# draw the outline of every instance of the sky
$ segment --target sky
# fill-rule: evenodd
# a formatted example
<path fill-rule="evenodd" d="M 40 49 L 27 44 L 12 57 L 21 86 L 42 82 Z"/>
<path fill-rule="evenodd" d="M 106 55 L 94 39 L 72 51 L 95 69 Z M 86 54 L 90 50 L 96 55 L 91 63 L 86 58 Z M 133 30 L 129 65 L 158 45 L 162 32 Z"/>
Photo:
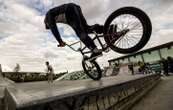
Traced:
<path fill-rule="evenodd" d="M 19 63 L 21 67 L 21 71 L 41 72 L 45 71 L 45 61 L 49 61 L 54 68 L 55 72 L 72 71 L 81 70 L 81 62 L 82 58 L 81 54 L 73 51 L 67 47 L 61 48 L 57 48 L 57 42 L 49 30 L 46 30 L 44 24 L 44 18 L 47 11 L 52 8 L 60 5 L 66 3 L 72 2 L 77 4 L 81 6 L 82 11 L 87 21 L 90 25 L 97 23 L 104 24 L 106 19 L 112 12 L 121 7 L 128 6 L 134 6 L 139 8 L 146 12 L 150 18 L 152 23 L 153 28 L 151 38 L 147 44 L 143 49 L 152 47 L 172 41 L 173 41 L 173 0 L 110 0 L 0 0 L 0 63 L 2 66 L 3 71 L 12 71 L 16 64 Z M 63 24 L 57 24 L 60 31 L 61 35 L 65 40 L 70 41 L 74 41 L 78 40 L 77 36 L 71 27 L 67 25 Z M 103 57 L 97 59 L 98 63 L 102 66 L 108 65 L 108 60 L 116 57 L 121 56 L 121 54 L 111 51 L 108 53 L 104 53 Z"/>

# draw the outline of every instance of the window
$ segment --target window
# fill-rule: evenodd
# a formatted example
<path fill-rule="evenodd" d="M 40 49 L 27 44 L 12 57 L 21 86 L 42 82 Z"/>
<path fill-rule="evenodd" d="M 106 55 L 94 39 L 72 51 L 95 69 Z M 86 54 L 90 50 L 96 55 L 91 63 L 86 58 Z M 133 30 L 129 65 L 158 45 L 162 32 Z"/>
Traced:
<path fill-rule="evenodd" d="M 120 63 L 125 64 L 125 63 L 129 63 L 128 58 L 123 58 L 125 59 L 121 59 L 120 62 Z"/>
<path fill-rule="evenodd" d="M 138 55 L 130 57 L 130 61 L 133 62 L 143 61 L 142 60 L 141 55 Z"/>
<path fill-rule="evenodd" d="M 158 50 L 154 51 L 152 51 L 148 53 L 144 53 L 143 55 L 145 62 L 151 62 L 160 60 L 160 58 Z"/>
<path fill-rule="evenodd" d="M 161 54 L 163 58 L 167 58 L 168 56 L 172 56 L 173 58 L 173 48 L 164 48 L 162 49 L 161 50 Z"/>

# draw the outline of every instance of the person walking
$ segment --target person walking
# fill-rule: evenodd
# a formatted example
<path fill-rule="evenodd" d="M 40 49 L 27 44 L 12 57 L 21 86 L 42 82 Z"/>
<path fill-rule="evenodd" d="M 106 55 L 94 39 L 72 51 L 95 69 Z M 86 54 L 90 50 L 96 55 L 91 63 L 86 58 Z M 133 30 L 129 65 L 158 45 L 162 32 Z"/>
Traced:
<path fill-rule="evenodd" d="M 46 64 L 47 68 L 48 81 L 48 83 L 53 83 L 53 76 L 54 72 L 53 67 L 49 64 L 48 60 L 45 64 Z"/>

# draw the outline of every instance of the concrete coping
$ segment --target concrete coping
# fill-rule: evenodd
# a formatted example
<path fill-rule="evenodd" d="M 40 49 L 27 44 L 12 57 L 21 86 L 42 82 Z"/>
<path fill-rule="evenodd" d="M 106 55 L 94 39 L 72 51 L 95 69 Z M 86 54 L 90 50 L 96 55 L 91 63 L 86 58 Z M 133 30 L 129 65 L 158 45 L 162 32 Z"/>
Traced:
<path fill-rule="evenodd" d="M 52 83 L 54 84 L 49 84 L 46 82 L 27 83 L 15 84 L 14 84 L 6 89 L 6 94 L 9 99 L 7 100 L 13 100 L 13 106 L 15 106 L 17 108 L 21 108 L 34 105 L 41 104 L 49 102 L 56 100 L 59 100 L 65 98 L 83 94 L 87 94 L 91 92 L 96 91 L 102 90 L 110 87 L 117 86 L 115 87 L 132 82 L 136 80 L 148 77 L 151 77 L 156 75 L 157 74 L 153 75 L 133 75 L 125 76 L 127 75 L 122 75 L 111 77 L 104 78 L 99 81 L 94 81 L 90 79 L 86 80 L 68 81 L 59 81 Z"/>

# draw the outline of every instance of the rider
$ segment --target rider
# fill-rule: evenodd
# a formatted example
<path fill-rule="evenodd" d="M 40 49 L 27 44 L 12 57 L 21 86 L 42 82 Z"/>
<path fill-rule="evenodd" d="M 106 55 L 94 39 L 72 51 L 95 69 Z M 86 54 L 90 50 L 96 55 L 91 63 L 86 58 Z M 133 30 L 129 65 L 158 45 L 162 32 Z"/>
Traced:
<path fill-rule="evenodd" d="M 89 26 L 86 21 L 82 13 L 80 6 L 77 5 L 73 3 L 67 3 L 69 4 L 64 4 L 60 6 L 50 9 L 47 13 L 44 21 L 45 23 L 46 29 L 50 29 L 53 34 L 54 35 L 56 39 L 59 43 L 58 47 L 63 47 L 67 44 L 61 39 L 57 26 L 56 27 L 56 23 L 65 23 L 69 25 L 73 28 L 77 35 L 80 39 L 86 46 L 87 47 L 92 51 L 92 53 L 90 57 L 92 59 L 94 59 L 102 55 L 102 53 L 97 47 L 93 41 L 87 34 L 93 30 L 97 31 L 99 33 L 103 33 L 103 26 L 96 24 L 92 26 Z"/>

